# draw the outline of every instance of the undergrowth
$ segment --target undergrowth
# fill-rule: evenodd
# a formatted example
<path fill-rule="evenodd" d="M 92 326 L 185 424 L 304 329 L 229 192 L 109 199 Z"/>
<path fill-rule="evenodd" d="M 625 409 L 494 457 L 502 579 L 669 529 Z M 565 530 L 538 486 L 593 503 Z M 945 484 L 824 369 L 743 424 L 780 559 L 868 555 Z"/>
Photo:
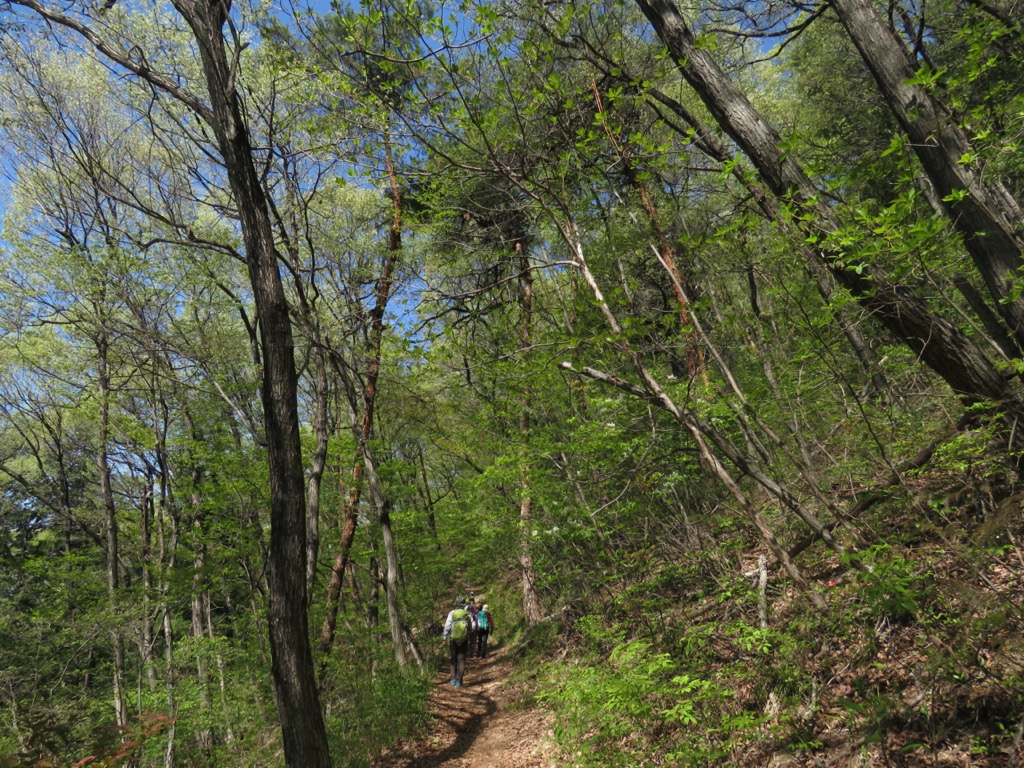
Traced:
<path fill-rule="evenodd" d="M 362 653 L 333 665 L 330 670 L 330 693 L 326 703 L 328 731 L 332 753 L 336 756 L 344 756 L 344 765 L 354 768 L 369 765 L 371 758 L 425 726 L 429 721 L 426 708 L 434 667 L 427 664 L 422 670 L 408 664 L 403 670 L 397 666 L 392 655 L 378 645 L 362 649 Z"/>
<path fill-rule="evenodd" d="M 895 536 L 852 557 L 820 559 L 815 586 L 828 601 L 828 610 L 818 610 L 777 578 L 769 586 L 767 626 L 760 623 L 756 585 L 748 578 L 720 578 L 717 589 L 659 595 L 664 577 L 623 585 L 618 598 L 605 602 L 566 626 L 564 659 L 546 662 L 537 680 L 537 699 L 554 712 L 554 736 L 566 766 L 762 766 L 766 765 L 925 766 L 995 768 L 1018 754 L 1024 725 L 1024 623 L 1017 595 L 1024 581 L 1024 556 L 1009 529 L 1005 543 L 973 548 L 963 540 L 917 535 L 910 543 Z"/>

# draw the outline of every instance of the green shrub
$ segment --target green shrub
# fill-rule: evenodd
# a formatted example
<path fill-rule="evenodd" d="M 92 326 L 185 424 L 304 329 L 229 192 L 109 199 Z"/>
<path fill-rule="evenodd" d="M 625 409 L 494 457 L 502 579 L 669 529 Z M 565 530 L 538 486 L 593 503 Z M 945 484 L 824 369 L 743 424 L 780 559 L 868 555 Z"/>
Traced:
<path fill-rule="evenodd" d="M 606 658 L 592 649 L 577 665 L 555 664 L 547 665 L 539 699 L 556 713 L 554 734 L 565 755 L 579 766 L 659 766 L 670 754 L 674 763 L 691 761 L 696 765 L 718 751 L 690 726 L 706 722 L 711 710 L 704 705 L 723 699 L 728 695 L 708 682 L 684 670 L 669 654 L 656 652 L 648 641 L 635 639 L 615 646 Z M 599 647 L 621 631 L 615 627 L 603 627 L 596 620 L 584 622 L 591 648 Z"/>
<path fill-rule="evenodd" d="M 923 603 L 930 600 L 934 587 L 931 572 L 921 573 L 913 561 L 894 553 L 889 545 L 877 545 L 859 555 L 871 570 L 858 572 L 857 577 L 861 598 L 873 619 L 884 617 L 894 621 L 903 621 L 912 619 L 918 615 Z"/>
<path fill-rule="evenodd" d="M 344 764 L 353 767 L 368 765 L 371 758 L 387 747 L 413 734 L 428 723 L 426 704 L 430 690 L 431 669 L 399 668 L 390 653 L 378 647 L 365 649 L 366 659 L 362 664 L 341 663 L 331 671 L 337 676 L 332 679 L 333 694 L 327 705 L 327 725 L 332 751 L 336 756 L 345 755 Z"/>

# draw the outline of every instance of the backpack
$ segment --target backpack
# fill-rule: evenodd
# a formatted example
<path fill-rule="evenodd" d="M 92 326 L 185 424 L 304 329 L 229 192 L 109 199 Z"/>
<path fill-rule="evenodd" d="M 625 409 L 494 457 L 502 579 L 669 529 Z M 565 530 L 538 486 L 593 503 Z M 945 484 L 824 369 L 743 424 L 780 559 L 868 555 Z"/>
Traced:
<path fill-rule="evenodd" d="M 468 639 L 469 629 L 469 615 L 467 611 L 461 608 L 453 611 L 452 616 L 453 621 L 450 639 L 457 644 L 465 643 Z"/>
<path fill-rule="evenodd" d="M 477 612 L 477 620 L 479 629 L 484 630 L 489 630 L 489 612 L 481 610 Z"/>

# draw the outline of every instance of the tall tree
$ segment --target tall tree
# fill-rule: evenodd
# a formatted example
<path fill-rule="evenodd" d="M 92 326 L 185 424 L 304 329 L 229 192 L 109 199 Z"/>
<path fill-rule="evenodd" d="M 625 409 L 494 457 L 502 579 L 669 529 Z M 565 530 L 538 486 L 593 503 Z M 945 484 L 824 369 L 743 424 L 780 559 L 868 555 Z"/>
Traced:
<path fill-rule="evenodd" d="M 999 373 L 982 350 L 953 323 L 929 311 L 909 287 L 892 282 L 877 266 L 852 268 L 838 251 L 829 247 L 827 235 L 840 229 L 832 213 L 822 204 L 816 188 L 801 166 L 785 152 L 777 132 L 720 68 L 707 49 L 697 44 L 694 34 L 674 4 L 666 0 L 636 0 L 669 51 L 684 77 L 725 132 L 739 145 L 756 166 L 765 184 L 781 202 L 792 199 L 812 213 L 811 220 L 797 219 L 816 242 L 825 235 L 819 254 L 840 285 L 850 291 L 879 321 L 900 338 L 957 392 L 968 400 L 1005 403 L 1012 414 L 1020 409 L 1020 400 L 1007 378 Z"/>
<path fill-rule="evenodd" d="M 78 33 L 102 55 L 193 110 L 213 131 L 237 209 L 259 322 L 263 370 L 262 395 L 271 490 L 270 596 L 269 619 L 273 671 L 287 764 L 294 766 L 330 766 L 331 760 L 316 683 L 307 627 L 305 567 L 306 537 L 305 483 L 302 462 L 292 327 L 281 278 L 267 198 L 256 164 L 241 100 L 239 58 L 243 46 L 227 4 L 182 1 L 172 4 L 190 29 L 199 52 L 208 104 L 174 80 L 149 68 L 142 50 L 105 39 L 84 21 L 30 0 L 11 4 L 29 9 L 45 20 Z M 233 51 L 224 37 L 229 32 Z"/>
<path fill-rule="evenodd" d="M 904 131 L 956 230 L 961 233 L 965 246 L 1018 347 L 1024 348 L 1024 304 L 1019 289 L 1024 239 L 1021 235 L 1022 210 L 1019 202 L 999 179 L 985 179 L 977 166 L 977 151 L 968 136 L 944 104 L 919 81 L 918 74 L 921 69 L 873 4 L 864 0 L 835 0 L 832 6 L 873 75 L 890 108 Z"/>
<path fill-rule="evenodd" d="M 377 273 L 373 276 L 372 305 L 364 308 L 360 302 L 353 302 L 348 320 L 357 322 L 364 343 L 346 360 L 333 348 L 331 361 L 348 403 L 355 446 L 352 476 L 343 510 L 343 529 L 328 585 L 326 608 L 319 649 L 325 653 L 333 642 L 340 590 L 356 530 L 356 519 L 365 484 L 368 500 L 380 524 L 385 554 L 387 589 L 385 594 L 396 662 L 404 666 L 407 658 L 399 599 L 400 567 L 390 512 L 393 505 L 381 480 L 374 447 L 375 423 L 385 335 L 385 323 L 398 272 L 402 265 L 403 196 L 397 156 L 402 148 L 394 128 L 395 112 L 403 108 L 403 95 L 413 74 L 411 68 L 398 65 L 403 56 L 411 56 L 416 28 L 426 10 L 413 5 L 404 14 L 384 3 L 366 3 L 359 13 L 353 7 L 322 16 L 312 14 L 300 22 L 300 44 L 285 27 L 273 23 L 265 30 L 286 59 L 305 69 L 308 59 L 316 62 L 325 93 L 319 98 L 326 133 L 351 133 L 359 137 L 360 154 L 378 168 L 375 181 L 386 189 L 389 206 L 386 240 Z"/>

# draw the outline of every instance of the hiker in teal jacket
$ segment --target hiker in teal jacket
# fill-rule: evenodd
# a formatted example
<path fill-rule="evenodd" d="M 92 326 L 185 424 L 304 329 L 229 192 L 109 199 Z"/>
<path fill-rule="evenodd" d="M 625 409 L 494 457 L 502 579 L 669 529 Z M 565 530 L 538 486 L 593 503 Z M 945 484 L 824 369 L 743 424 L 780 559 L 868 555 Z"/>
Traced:
<path fill-rule="evenodd" d="M 443 631 L 443 642 L 447 642 L 450 653 L 451 673 L 450 684 L 456 687 L 462 687 L 465 669 L 466 657 L 469 646 L 470 633 L 469 628 L 469 615 L 465 608 L 465 603 L 460 596 L 455 602 L 455 607 L 448 614 Z"/>
<path fill-rule="evenodd" d="M 477 614 L 476 651 L 476 655 L 481 658 L 487 656 L 487 651 L 488 639 L 494 628 L 493 618 L 490 612 L 488 604 L 483 604 L 478 610 Z"/>

